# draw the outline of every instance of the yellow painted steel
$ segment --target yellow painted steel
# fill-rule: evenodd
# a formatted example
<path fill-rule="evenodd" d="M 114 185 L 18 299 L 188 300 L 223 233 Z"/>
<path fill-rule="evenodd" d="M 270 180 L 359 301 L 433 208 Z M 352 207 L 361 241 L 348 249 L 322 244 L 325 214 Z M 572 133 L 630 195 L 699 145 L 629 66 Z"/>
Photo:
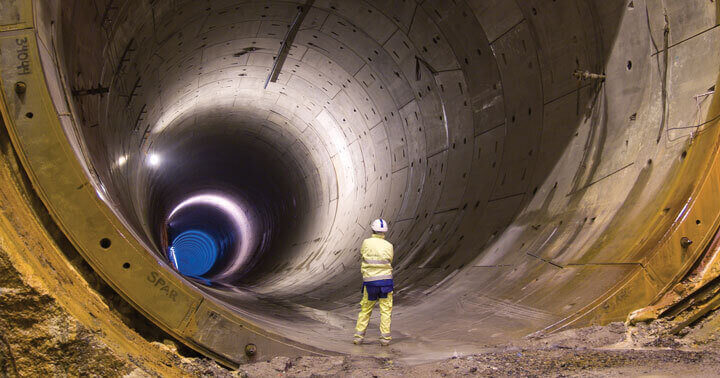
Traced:
<path fill-rule="evenodd" d="M 145 371 L 154 372 L 162 376 L 178 376 L 183 372 L 173 365 L 171 356 L 152 345 L 125 325 L 107 306 L 101 297 L 90 288 L 83 278 L 67 260 L 60 248 L 39 219 L 39 215 L 45 211 L 39 202 L 34 207 L 31 200 L 35 195 L 31 188 L 26 186 L 22 178 L 21 168 L 16 163 L 16 157 L 7 141 L 0 137 L 0 209 L 0 247 L 9 257 L 13 265 L 35 289 L 53 296 L 61 306 L 98 337 L 119 356 L 128 356 Z M 0 128 L 4 126 L 0 119 Z"/>
<path fill-rule="evenodd" d="M 0 6 L 0 31 L 25 29 L 33 27 L 32 16 L 32 6 L 31 1 L 19 0 L 4 0 Z"/>

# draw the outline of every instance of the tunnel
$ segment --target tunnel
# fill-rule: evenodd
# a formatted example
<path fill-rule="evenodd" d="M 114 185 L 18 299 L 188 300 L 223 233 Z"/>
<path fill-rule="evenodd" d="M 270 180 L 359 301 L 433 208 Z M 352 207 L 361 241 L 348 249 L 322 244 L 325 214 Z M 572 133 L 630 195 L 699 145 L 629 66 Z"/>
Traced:
<path fill-rule="evenodd" d="M 387 239 L 394 244 L 395 305 L 393 334 L 396 353 L 426 358 L 522 337 L 532 333 L 626 320 L 630 312 L 653 305 L 717 250 L 713 240 L 720 224 L 718 149 L 720 108 L 714 95 L 720 64 L 718 5 L 714 1 L 594 0 L 352 0 L 260 1 L 184 0 L 8 1 L 0 1 L 0 58 L 4 124 L 33 189 L 64 235 L 102 278 L 154 324 L 200 352 L 231 366 L 257 356 L 306 353 L 365 353 L 350 344 L 361 286 L 359 247 L 376 217 L 389 223 Z"/>

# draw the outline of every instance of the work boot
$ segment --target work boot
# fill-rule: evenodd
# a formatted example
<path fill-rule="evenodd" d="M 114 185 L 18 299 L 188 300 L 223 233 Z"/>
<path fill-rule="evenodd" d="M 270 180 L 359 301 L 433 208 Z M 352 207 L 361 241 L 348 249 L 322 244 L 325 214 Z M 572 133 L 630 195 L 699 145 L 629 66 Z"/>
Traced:
<path fill-rule="evenodd" d="M 380 338 L 380 344 L 383 346 L 389 346 L 391 341 L 391 339 L 389 338 Z"/>
<path fill-rule="evenodd" d="M 361 345 L 363 343 L 364 337 L 359 335 L 355 335 L 353 340 L 353 344 L 357 345 Z"/>

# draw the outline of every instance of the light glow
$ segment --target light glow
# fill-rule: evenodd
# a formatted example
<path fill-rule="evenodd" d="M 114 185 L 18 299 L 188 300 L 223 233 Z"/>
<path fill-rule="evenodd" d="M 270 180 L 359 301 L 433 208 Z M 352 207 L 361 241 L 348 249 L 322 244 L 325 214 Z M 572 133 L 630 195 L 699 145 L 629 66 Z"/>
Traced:
<path fill-rule="evenodd" d="M 117 163 L 118 166 L 123 166 L 127 161 L 127 155 L 123 155 L 118 158 Z"/>
<path fill-rule="evenodd" d="M 161 158 L 158 154 L 154 153 L 151 153 L 148 157 L 148 164 L 151 166 L 155 167 L 159 166 L 161 162 Z"/>
<path fill-rule="evenodd" d="M 205 205 L 214 207 L 221 210 L 230 217 L 238 233 L 240 242 L 237 247 L 236 252 L 237 257 L 230 266 L 219 276 L 221 277 L 232 274 L 244 266 L 249 260 L 257 244 L 257 241 L 252 232 L 252 225 L 245 212 L 241 206 L 236 202 L 228 197 L 218 193 L 205 193 L 193 196 L 185 200 L 176 206 L 169 214 L 168 219 L 172 219 L 177 212 L 189 206 L 196 205 Z"/>
<path fill-rule="evenodd" d="M 170 250 L 170 254 L 172 258 L 173 263 L 175 268 L 179 270 L 179 267 L 176 256 L 175 255 L 175 251 L 174 247 L 171 247 Z"/>

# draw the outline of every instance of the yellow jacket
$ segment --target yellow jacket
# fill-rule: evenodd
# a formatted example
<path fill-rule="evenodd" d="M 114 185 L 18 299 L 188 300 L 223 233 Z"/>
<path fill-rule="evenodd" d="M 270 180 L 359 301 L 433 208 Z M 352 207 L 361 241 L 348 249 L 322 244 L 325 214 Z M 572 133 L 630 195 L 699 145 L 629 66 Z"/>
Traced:
<path fill-rule="evenodd" d="M 364 282 L 375 281 L 379 280 L 392 279 L 392 268 L 391 264 L 393 259 L 393 245 L 384 239 L 384 235 L 380 234 L 374 234 L 369 238 L 364 240 L 361 247 L 361 258 L 362 256 L 361 270 Z"/>

